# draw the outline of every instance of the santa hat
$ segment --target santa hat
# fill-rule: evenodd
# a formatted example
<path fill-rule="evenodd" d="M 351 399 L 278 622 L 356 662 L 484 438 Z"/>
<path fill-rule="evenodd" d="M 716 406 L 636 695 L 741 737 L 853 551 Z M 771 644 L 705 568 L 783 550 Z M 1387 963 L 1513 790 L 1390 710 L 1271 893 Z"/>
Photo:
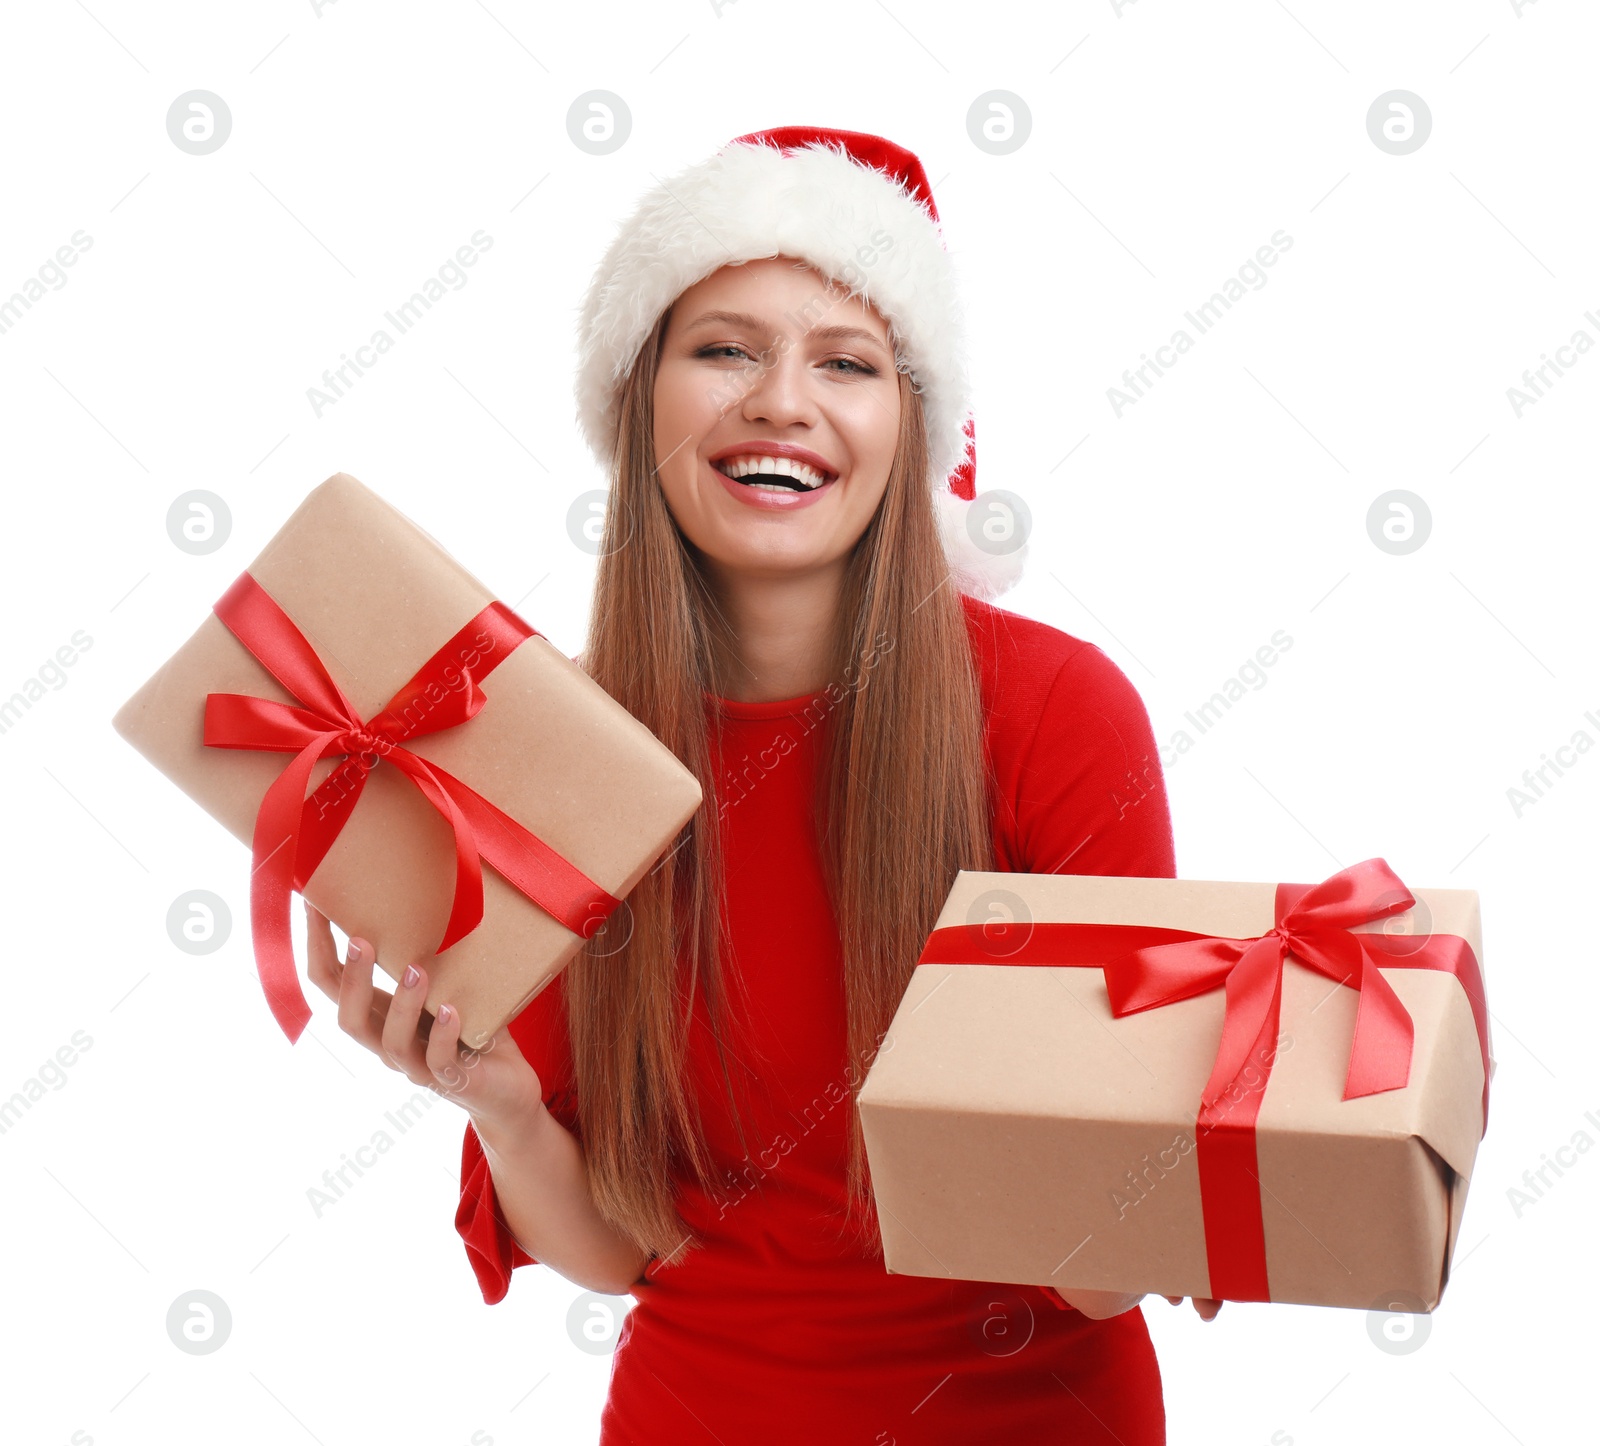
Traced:
<path fill-rule="evenodd" d="M 975 542 L 968 526 L 969 505 L 975 494 L 975 446 L 968 404 L 963 328 L 951 262 L 941 239 L 938 215 L 924 169 L 914 154 L 879 136 L 824 128 L 783 127 L 741 135 L 714 156 L 675 175 L 648 192 L 607 249 L 580 309 L 577 396 L 579 422 L 596 457 L 608 468 L 614 459 L 622 384 L 658 318 L 685 290 L 725 265 L 783 254 L 803 260 L 882 314 L 925 407 L 930 458 L 929 479 L 947 560 L 961 592 L 995 599 L 1019 579 L 1026 557 L 1026 543 L 1011 552 L 992 552 Z"/>

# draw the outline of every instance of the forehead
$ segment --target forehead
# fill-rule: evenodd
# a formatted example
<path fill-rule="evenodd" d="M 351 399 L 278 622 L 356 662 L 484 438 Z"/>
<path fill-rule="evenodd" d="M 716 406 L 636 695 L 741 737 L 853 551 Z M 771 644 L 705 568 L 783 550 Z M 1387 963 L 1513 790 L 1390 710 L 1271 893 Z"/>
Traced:
<path fill-rule="evenodd" d="M 726 265 L 685 290 L 674 303 L 671 328 L 677 330 L 693 324 L 708 312 L 737 313 L 773 332 L 802 332 L 824 326 L 848 325 L 860 328 L 888 346 L 892 330 L 875 308 L 801 259 L 780 256 Z"/>

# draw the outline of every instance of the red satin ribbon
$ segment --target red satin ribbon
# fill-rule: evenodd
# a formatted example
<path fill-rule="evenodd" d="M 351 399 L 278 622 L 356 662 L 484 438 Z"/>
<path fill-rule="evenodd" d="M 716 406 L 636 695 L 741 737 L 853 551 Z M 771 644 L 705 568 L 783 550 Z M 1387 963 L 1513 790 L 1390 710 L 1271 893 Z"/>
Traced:
<path fill-rule="evenodd" d="M 456 876 L 451 914 L 436 953 L 442 953 L 478 926 L 484 910 L 480 859 L 486 860 L 517 889 L 574 933 L 588 939 L 621 903 L 535 835 L 448 771 L 401 746 L 405 739 L 453 727 L 472 719 L 488 700 L 477 685 L 525 639 L 540 635 L 498 600 L 488 605 L 433 655 L 372 719 L 365 722 L 328 673 L 310 643 L 264 588 L 246 570 L 214 606 L 215 613 L 302 707 L 243 694 L 207 694 L 203 740 L 210 747 L 287 752 L 297 755 L 267 790 L 257 813 L 252 842 L 251 919 L 258 973 L 271 1010 L 290 1041 L 296 1041 L 311 1016 L 294 965 L 289 916 L 292 890 L 302 890 L 345 825 L 373 767 L 384 758 L 408 776 L 451 826 L 456 854 Z M 327 754 L 349 755 L 308 799 L 305 791 L 314 765 Z"/>
<path fill-rule="evenodd" d="M 1227 997 L 1223 1029 L 1214 1067 L 1196 1111 L 1196 1137 L 1212 1298 L 1269 1301 L 1255 1124 L 1277 1047 L 1284 962 L 1288 957 L 1359 993 L 1344 1100 L 1407 1086 L 1414 1039 L 1412 1019 L 1379 967 L 1429 968 L 1450 973 L 1461 982 L 1472 1008 L 1484 1068 L 1483 1129 L 1487 1127 L 1490 1065 L 1487 1014 L 1480 963 L 1467 940 L 1448 934 L 1396 935 L 1355 931 L 1353 926 L 1403 912 L 1417 902 L 1407 887 L 1380 857 L 1342 869 L 1317 885 L 1277 885 L 1273 929 L 1258 937 L 1233 939 L 1153 926 L 1082 923 L 995 921 L 935 928 L 917 963 L 1096 967 L 1103 969 L 1113 1014 L 1118 1017 L 1223 988 Z M 1245 1083 L 1252 1066 L 1260 1072 L 1253 1083 Z"/>

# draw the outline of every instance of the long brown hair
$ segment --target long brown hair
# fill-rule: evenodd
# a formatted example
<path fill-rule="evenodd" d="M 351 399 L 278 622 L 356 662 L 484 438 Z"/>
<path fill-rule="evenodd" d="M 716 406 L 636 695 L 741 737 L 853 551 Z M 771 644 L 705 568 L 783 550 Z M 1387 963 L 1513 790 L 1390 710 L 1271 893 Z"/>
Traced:
<path fill-rule="evenodd" d="M 584 1151 L 596 1208 L 615 1228 L 669 1264 L 699 1244 L 675 1209 L 674 1175 L 687 1172 L 716 1199 L 726 1193 L 703 1137 L 686 1067 L 687 1026 L 695 990 L 703 994 L 736 1133 L 748 1147 L 728 1065 L 748 1069 L 719 948 L 724 874 L 718 816 L 730 785 L 714 776 L 714 731 L 722 721 L 703 694 L 726 696 L 723 681 L 738 650 L 693 549 L 671 517 L 655 471 L 653 392 L 670 307 L 642 346 L 623 388 L 612 485 L 582 667 L 700 778 L 706 801 L 657 865 L 628 896 L 624 912 L 567 966 L 564 989 Z M 813 817 L 841 942 L 847 1011 L 849 1144 L 846 1215 L 868 1252 L 881 1256 L 855 1099 L 957 870 L 994 868 L 979 688 L 963 606 L 945 560 L 929 490 L 927 441 L 921 396 L 900 367 L 901 422 L 897 448 L 882 503 L 850 556 L 837 619 Z"/>

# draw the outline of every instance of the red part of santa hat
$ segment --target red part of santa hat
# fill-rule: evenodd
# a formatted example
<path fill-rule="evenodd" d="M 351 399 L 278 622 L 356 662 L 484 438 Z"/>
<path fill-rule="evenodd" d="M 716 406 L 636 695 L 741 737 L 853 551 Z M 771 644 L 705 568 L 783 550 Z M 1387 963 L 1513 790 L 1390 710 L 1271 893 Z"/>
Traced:
<path fill-rule="evenodd" d="M 874 307 L 889 324 L 898 354 L 921 393 L 927 424 L 932 489 L 946 555 L 961 591 L 993 599 L 1019 579 L 1027 549 L 994 553 L 974 540 L 975 450 L 964 358 L 964 333 L 952 267 L 941 237 L 937 211 L 924 169 L 915 154 L 880 136 L 818 127 L 780 127 L 739 136 L 715 155 L 648 191 L 608 249 L 594 276 L 580 313 L 577 397 L 580 424 L 597 458 L 609 468 L 615 455 L 620 387 L 655 322 L 683 291 L 725 265 L 776 255 L 795 255 Z"/>

